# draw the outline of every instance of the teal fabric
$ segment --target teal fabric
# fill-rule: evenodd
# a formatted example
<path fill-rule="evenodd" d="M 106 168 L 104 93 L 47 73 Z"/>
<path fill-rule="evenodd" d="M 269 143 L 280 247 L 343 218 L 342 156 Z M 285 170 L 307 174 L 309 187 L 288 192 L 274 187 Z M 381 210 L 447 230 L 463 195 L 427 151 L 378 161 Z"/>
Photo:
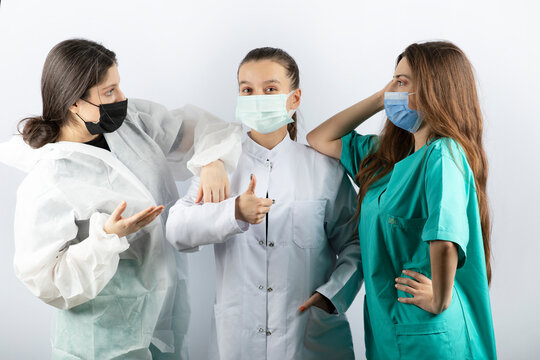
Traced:
<path fill-rule="evenodd" d="M 473 174 L 468 164 L 463 149 L 453 139 L 443 138 L 431 142 L 396 164 L 391 172 L 369 188 L 362 203 L 359 230 L 366 294 L 364 306 L 366 357 L 371 359 L 496 359 L 496 351 L 478 205 Z M 393 287 L 396 277 L 403 276 L 402 269 L 414 270 L 432 278 L 428 242 L 432 240 L 444 240 L 454 242 L 458 248 L 459 258 L 451 304 L 442 314 L 435 315 L 425 311 L 414 305 L 398 303 L 397 298 L 412 296 Z M 342 138 L 341 161 L 349 175 L 354 178 L 363 159 L 378 146 L 378 136 L 362 136 L 353 131 Z"/>

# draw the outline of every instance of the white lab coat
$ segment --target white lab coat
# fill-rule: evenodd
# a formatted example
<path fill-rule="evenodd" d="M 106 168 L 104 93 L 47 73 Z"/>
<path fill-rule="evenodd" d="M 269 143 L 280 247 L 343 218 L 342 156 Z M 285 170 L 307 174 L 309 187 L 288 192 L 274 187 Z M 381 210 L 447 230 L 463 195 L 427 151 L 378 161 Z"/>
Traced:
<path fill-rule="evenodd" d="M 49 144 L 38 150 L 32 150 L 19 139 L 0 145 L 0 160 L 30 171 L 18 189 L 15 219 L 15 252 L 14 263 L 16 276 L 41 300 L 62 310 L 56 312 L 53 334 L 53 358 L 72 359 L 109 359 L 119 357 L 133 359 L 151 359 L 150 343 L 162 353 L 177 359 L 187 357 L 186 334 L 190 312 L 187 294 L 187 265 L 182 254 L 178 254 L 165 239 L 165 223 L 169 207 L 178 199 L 176 186 L 167 161 L 173 162 L 177 177 L 184 179 L 191 174 L 186 170 L 186 163 L 193 153 L 193 131 L 197 125 L 195 144 L 199 148 L 190 165 L 194 168 L 221 157 L 229 169 L 234 169 L 240 152 L 241 131 L 238 126 L 226 123 L 191 105 L 171 112 L 162 106 L 148 101 L 130 99 L 127 118 L 116 132 L 104 134 L 111 151 L 80 143 L 64 142 Z M 165 210 L 161 216 L 144 228 L 123 238 L 105 233 L 102 228 L 110 214 L 122 200 L 128 203 L 123 216 L 128 217 L 152 205 L 164 204 Z M 199 140 L 210 133 L 202 146 Z M 200 154 L 214 147 L 214 153 Z"/>
<path fill-rule="evenodd" d="M 217 282 L 215 310 L 215 318 L 219 356 L 221 360 L 230 359 L 354 359 L 350 329 L 345 313 L 360 288 L 362 281 L 360 250 L 358 239 L 355 235 L 356 221 L 350 221 L 354 214 L 356 198 L 354 189 L 338 162 L 291 140 L 288 135 L 272 151 L 260 146 L 248 136 L 243 143 L 243 150 L 236 170 L 231 177 L 231 198 L 220 203 L 194 204 L 198 182 L 195 177 L 188 194 L 171 208 L 167 225 L 167 238 L 178 250 L 189 251 L 205 244 L 214 244 Z M 235 219 L 235 197 L 246 190 L 250 180 L 250 174 L 254 174 L 257 180 L 255 194 L 259 197 L 268 197 L 275 200 L 267 217 L 261 224 L 251 225 Z M 302 314 L 298 309 L 316 290 L 332 301 L 338 313 L 330 314 L 314 306 Z"/>

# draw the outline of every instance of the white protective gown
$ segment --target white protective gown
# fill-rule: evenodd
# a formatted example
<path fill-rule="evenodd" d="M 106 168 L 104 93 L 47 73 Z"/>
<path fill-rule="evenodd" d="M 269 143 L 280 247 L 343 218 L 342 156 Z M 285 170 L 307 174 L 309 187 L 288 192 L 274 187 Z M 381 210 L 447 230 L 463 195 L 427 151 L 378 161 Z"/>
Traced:
<path fill-rule="evenodd" d="M 356 221 L 350 221 L 355 212 L 356 194 L 340 163 L 294 141 L 287 135 L 281 143 L 269 150 L 255 143 L 249 136 L 245 138 L 238 166 L 231 179 L 231 198 L 218 204 L 194 204 L 199 179 L 194 178 L 188 194 L 171 208 L 167 225 L 167 238 L 180 250 L 189 251 L 205 244 L 214 244 L 217 282 L 215 312 L 219 358 L 235 360 L 270 359 L 354 359 L 350 328 L 345 313 L 362 284 L 361 259 L 358 239 L 355 235 Z M 261 224 L 251 225 L 235 220 L 235 197 L 246 190 L 250 181 L 250 173 L 256 176 L 255 196 L 275 199 L 267 218 Z M 297 310 L 316 290 L 324 295 L 336 306 L 337 313 L 331 314 L 313 306 L 302 314 Z"/>
<path fill-rule="evenodd" d="M 127 118 L 116 132 L 104 134 L 111 151 L 80 143 L 64 142 L 49 144 L 38 150 L 32 150 L 18 138 L 0 145 L 0 160 L 30 172 L 18 189 L 15 219 L 15 274 L 32 292 L 45 302 L 58 308 L 52 336 L 52 359 L 162 359 L 183 359 L 188 357 L 186 333 L 190 314 L 187 291 L 187 263 L 165 239 L 165 224 L 169 208 L 178 198 L 176 186 L 169 166 L 171 162 L 179 180 L 191 176 L 185 165 L 195 152 L 190 164 L 193 170 L 220 157 L 230 171 L 234 169 L 241 150 L 241 130 L 239 126 L 226 123 L 191 105 L 172 112 L 153 102 L 130 99 Z M 103 226 L 109 215 L 124 200 L 128 204 L 123 216 L 128 217 L 152 205 L 165 205 L 165 211 L 154 222 L 135 233 L 122 238 L 104 233 Z"/>

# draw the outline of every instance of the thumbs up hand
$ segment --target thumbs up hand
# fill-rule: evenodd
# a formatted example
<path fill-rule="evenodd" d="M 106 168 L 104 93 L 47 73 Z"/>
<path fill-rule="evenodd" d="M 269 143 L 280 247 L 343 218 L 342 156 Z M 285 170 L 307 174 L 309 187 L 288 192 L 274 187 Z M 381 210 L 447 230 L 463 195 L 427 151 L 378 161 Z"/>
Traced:
<path fill-rule="evenodd" d="M 267 198 L 260 198 L 255 196 L 256 178 L 252 173 L 250 182 L 246 191 L 236 198 L 235 213 L 235 218 L 252 224 L 258 224 L 262 222 L 269 211 L 273 201 Z"/>

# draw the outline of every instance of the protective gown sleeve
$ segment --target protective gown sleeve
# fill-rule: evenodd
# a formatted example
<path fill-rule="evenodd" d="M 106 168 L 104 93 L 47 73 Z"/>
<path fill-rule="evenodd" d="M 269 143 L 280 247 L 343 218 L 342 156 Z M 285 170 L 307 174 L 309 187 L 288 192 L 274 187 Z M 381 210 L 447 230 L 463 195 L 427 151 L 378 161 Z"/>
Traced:
<path fill-rule="evenodd" d="M 327 216 L 326 220 L 325 229 L 329 243 L 332 249 L 338 257 L 335 267 L 328 281 L 316 290 L 332 302 L 338 313 L 343 313 L 349 308 L 360 288 L 363 282 L 362 262 L 358 234 L 356 231 L 357 222 L 353 219 L 355 212 L 356 194 L 349 180 L 345 174 L 342 167 L 338 165 L 335 179 L 338 179 L 339 189 L 336 194 L 336 198 L 328 203 L 326 212 Z"/>
<path fill-rule="evenodd" d="M 226 122 L 211 114 L 193 105 L 187 105 L 181 108 L 170 111 L 162 105 L 145 100 L 135 99 L 129 99 L 129 111 L 132 121 L 136 122 L 159 146 L 168 159 L 171 169 L 176 180 L 186 180 L 194 174 L 198 176 L 202 167 L 218 159 L 222 160 L 228 173 L 232 173 L 236 167 L 241 151 L 241 125 Z"/>
<path fill-rule="evenodd" d="M 119 261 L 119 254 L 127 249 L 129 245 L 126 238 L 104 232 L 103 227 L 109 215 L 96 212 L 89 218 L 87 231 L 84 238 L 80 238 L 80 229 L 76 222 L 73 208 L 59 189 L 51 188 L 44 191 L 40 188 L 36 192 L 36 183 L 27 178 L 20 187 L 17 196 L 17 205 L 15 215 L 15 249 L 14 264 L 15 274 L 33 294 L 48 304 L 61 309 L 69 309 L 96 297 L 115 274 Z"/>
<path fill-rule="evenodd" d="M 235 218 L 235 205 L 236 197 L 232 197 L 219 203 L 195 203 L 197 192 L 199 185 L 199 178 L 194 176 L 186 196 L 178 200 L 176 204 L 170 209 L 166 227 L 166 237 L 175 248 L 181 251 L 190 251 L 197 250 L 199 246 L 204 245 L 224 242 L 230 236 L 244 232 L 249 228 L 249 224 Z"/>

